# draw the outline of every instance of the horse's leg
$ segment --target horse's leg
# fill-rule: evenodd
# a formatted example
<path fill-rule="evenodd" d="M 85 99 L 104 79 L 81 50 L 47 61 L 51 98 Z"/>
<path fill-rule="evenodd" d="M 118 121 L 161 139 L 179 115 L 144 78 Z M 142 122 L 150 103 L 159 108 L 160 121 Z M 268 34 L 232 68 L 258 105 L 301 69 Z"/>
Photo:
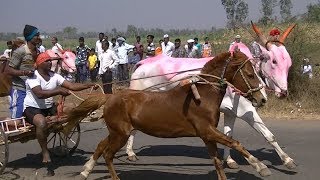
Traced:
<path fill-rule="evenodd" d="M 288 156 L 281 148 L 278 144 L 274 136 L 266 126 L 254 108 L 251 112 L 252 112 L 252 117 L 250 114 L 250 117 L 245 117 L 249 115 L 247 114 L 246 114 L 242 117 L 240 117 L 244 120 L 258 132 L 264 136 L 267 141 L 271 144 L 276 151 L 280 157 L 284 164 L 288 169 L 292 169 L 296 168 L 296 165 L 293 159 Z"/>
<path fill-rule="evenodd" d="M 106 162 L 109 172 L 111 176 L 112 180 L 120 180 L 116 173 L 113 162 L 114 157 L 117 152 L 125 145 L 127 140 L 128 140 L 129 134 L 127 135 L 123 133 L 113 132 L 111 131 L 108 137 L 108 144 L 106 148 L 104 149 L 103 156 Z"/>
<path fill-rule="evenodd" d="M 126 152 L 128 156 L 127 160 L 128 159 L 130 161 L 137 161 L 138 159 L 138 157 L 136 155 L 133 150 L 133 143 L 134 137 L 136 133 L 136 130 L 133 130 L 130 135 L 128 141 L 127 140 Z"/>
<path fill-rule="evenodd" d="M 227 146 L 236 150 L 240 152 L 245 158 L 256 170 L 262 176 L 266 176 L 271 175 L 271 173 L 267 166 L 265 165 L 247 151 L 240 143 L 225 135 L 219 131 L 214 127 L 212 126 L 207 127 L 209 128 L 208 131 L 203 131 L 204 132 L 210 132 L 206 134 L 202 134 L 201 137 L 205 141 L 215 141 L 223 145 Z M 202 131 L 198 131 L 201 132 L 203 132 Z M 205 129 L 207 128 L 202 128 Z"/>
<path fill-rule="evenodd" d="M 94 153 L 90 158 L 89 161 L 86 162 L 83 168 L 85 169 L 80 173 L 84 178 L 87 178 L 94 167 L 96 163 L 96 162 L 102 154 L 108 143 L 108 138 L 106 138 L 100 142 L 97 147 Z"/>
<path fill-rule="evenodd" d="M 226 180 L 227 178 L 225 174 L 223 169 L 223 165 L 222 161 L 218 158 L 217 145 L 217 143 L 215 142 L 205 142 L 206 145 L 208 149 L 209 154 L 214 163 L 216 170 L 218 178 L 218 180 Z"/>
<path fill-rule="evenodd" d="M 224 134 L 229 137 L 232 138 L 233 134 L 233 132 L 236 116 L 234 116 L 232 111 L 228 111 L 224 113 Z M 230 148 L 226 146 L 224 146 L 224 160 L 225 160 L 228 167 L 232 169 L 238 169 L 239 167 L 239 166 L 232 158 L 230 154 Z"/>

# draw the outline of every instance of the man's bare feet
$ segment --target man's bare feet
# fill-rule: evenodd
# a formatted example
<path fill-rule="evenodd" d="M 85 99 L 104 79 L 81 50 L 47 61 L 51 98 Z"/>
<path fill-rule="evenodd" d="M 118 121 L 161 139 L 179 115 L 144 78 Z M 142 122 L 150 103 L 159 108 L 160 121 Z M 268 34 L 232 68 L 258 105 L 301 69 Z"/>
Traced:
<path fill-rule="evenodd" d="M 51 162 L 50 153 L 48 150 L 46 150 L 42 152 L 43 157 L 43 161 L 41 162 L 46 163 L 50 163 Z"/>

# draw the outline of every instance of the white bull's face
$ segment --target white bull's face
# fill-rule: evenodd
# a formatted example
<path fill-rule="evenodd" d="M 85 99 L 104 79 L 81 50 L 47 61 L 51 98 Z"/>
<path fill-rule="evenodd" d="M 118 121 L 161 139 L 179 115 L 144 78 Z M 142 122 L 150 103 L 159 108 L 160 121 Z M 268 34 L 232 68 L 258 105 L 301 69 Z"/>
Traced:
<path fill-rule="evenodd" d="M 273 44 L 273 45 L 270 46 L 270 50 L 268 51 L 263 51 L 263 53 L 267 53 L 267 59 L 263 62 L 262 67 L 262 72 L 266 78 L 267 85 L 272 89 L 275 91 L 275 95 L 280 98 L 280 97 L 284 97 L 288 95 L 288 76 L 289 70 L 292 64 L 292 61 L 290 56 L 285 47 L 281 45 L 282 46 L 277 46 Z"/>
<path fill-rule="evenodd" d="M 251 22 L 253 30 L 255 31 L 257 35 L 265 46 L 262 48 L 263 54 L 266 58 L 261 65 L 261 70 L 266 78 L 266 82 L 269 87 L 274 90 L 277 97 L 284 97 L 288 95 L 288 75 L 289 69 L 292 65 L 292 61 L 290 56 L 283 44 L 285 40 L 295 26 L 295 24 L 286 29 L 282 34 L 278 41 L 274 42 L 275 41 L 268 41 L 264 35 L 261 32 L 256 25 Z"/>

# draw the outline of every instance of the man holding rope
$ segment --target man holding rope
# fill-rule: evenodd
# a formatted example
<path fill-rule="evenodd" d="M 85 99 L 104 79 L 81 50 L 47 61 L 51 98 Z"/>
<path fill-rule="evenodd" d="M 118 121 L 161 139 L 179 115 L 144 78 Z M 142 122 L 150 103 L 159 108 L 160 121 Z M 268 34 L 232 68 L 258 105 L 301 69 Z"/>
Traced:
<path fill-rule="evenodd" d="M 60 75 L 51 71 L 52 59 L 47 52 L 44 52 L 39 55 L 36 60 L 36 69 L 33 76 L 26 80 L 26 96 L 24 100 L 24 115 L 28 123 L 36 125 L 36 136 L 42 150 L 43 159 L 42 162 L 47 166 L 51 161 L 49 151 L 47 147 L 47 137 L 48 135 L 46 131 L 48 123 L 46 116 L 55 116 L 57 113 L 57 109 L 54 104 L 53 97 L 57 95 L 67 96 L 70 94 L 69 90 L 75 91 L 79 91 L 90 88 L 96 85 L 92 83 L 86 84 L 72 83 L 66 80 Z M 53 175 L 53 172 L 48 175 Z"/>

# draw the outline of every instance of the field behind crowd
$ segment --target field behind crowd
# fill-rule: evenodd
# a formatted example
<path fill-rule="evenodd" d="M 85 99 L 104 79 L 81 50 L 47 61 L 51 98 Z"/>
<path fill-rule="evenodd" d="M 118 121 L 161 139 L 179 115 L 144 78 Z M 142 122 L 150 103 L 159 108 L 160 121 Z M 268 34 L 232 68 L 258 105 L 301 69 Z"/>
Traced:
<path fill-rule="evenodd" d="M 320 24 L 298 23 L 294 30 L 287 39 L 285 43 L 287 49 L 291 56 L 293 63 L 289 73 L 289 97 L 280 100 L 275 97 L 272 92 L 269 92 L 268 98 L 268 102 L 265 107 L 258 109 L 264 116 L 279 117 L 298 118 L 305 117 L 315 119 L 320 113 L 320 65 L 320 53 L 319 49 L 320 45 Z M 186 43 L 187 39 L 198 37 L 201 44 L 203 41 L 204 37 L 208 36 L 213 46 L 212 53 L 217 54 L 226 51 L 237 33 L 242 36 L 242 41 L 248 45 L 254 40 L 255 35 L 249 26 L 233 30 L 224 29 L 206 34 L 197 34 L 190 36 L 183 35 L 179 36 L 170 37 L 171 42 L 172 41 L 177 38 L 181 38 L 183 46 Z M 314 78 L 310 79 L 301 75 L 300 70 L 302 63 L 302 59 L 308 57 L 313 66 Z M 66 49 L 74 50 L 78 44 L 78 39 L 59 39 L 59 43 Z M 283 31 L 290 25 L 288 24 L 279 24 L 262 27 L 259 27 L 267 34 L 272 28 L 276 27 Z M 91 48 L 95 47 L 96 38 L 88 38 L 84 42 Z M 44 39 L 42 44 L 46 47 L 51 47 L 51 39 Z M 127 37 L 127 43 L 132 45 L 135 41 L 135 37 Z M 0 50 L 3 51 L 6 47 L 5 41 L 0 41 Z M 157 47 L 158 45 L 158 41 L 163 37 L 155 37 L 154 42 Z M 146 44 L 146 37 L 141 37 L 144 45 Z M 108 38 L 111 40 L 112 36 Z"/>

